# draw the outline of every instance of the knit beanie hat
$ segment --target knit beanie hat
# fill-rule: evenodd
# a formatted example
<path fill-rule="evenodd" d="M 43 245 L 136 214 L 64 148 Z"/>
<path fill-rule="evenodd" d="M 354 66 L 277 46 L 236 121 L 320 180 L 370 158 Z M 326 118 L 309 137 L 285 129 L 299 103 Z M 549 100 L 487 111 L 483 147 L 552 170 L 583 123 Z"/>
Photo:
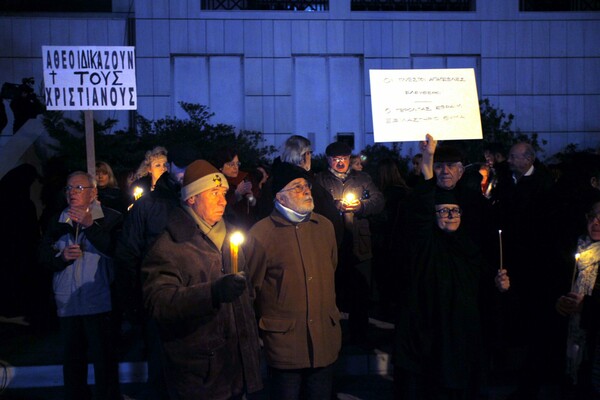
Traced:
<path fill-rule="evenodd" d="M 349 145 L 343 142 L 334 142 L 328 145 L 326 149 L 326 154 L 328 157 L 343 156 L 349 156 L 352 152 L 352 150 Z"/>
<path fill-rule="evenodd" d="M 439 146 L 436 150 L 434 156 L 434 163 L 442 162 L 449 163 L 462 162 L 463 156 L 462 152 L 458 148 L 448 145 L 443 146 Z"/>
<path fill-rule="evenodd" d="M 443 204 L 454 204 L 458 205 L 459 203 L 456 191 L 454 189 L 448 190 L 438 187 L 437 186 L 435 190 L 434 201 L 434 205 Z"/>
<path fill-rule="evenodd" d="M 227 180 L 223 174 L 218 171 L 214 166 L 205 160 L 196 160 L 187 167 L 184 174 L 181 192 L 181 199 L 185 201 L 189 198 L 197 194 L 212 188 L 219 187 L 229 188 Z"/>
<path fill-rule="evenodd" d="M 282 162 L 278 164 L 274 163 L 272 173 L 273 177 L 272 186 L 272 193 L 275 194 L 282 190 L 284 187 L 292 181 L 298 178 L 303 178 L 307 180 L 310 178 L 307 171 L 302 168 L 286 162 Z"/>

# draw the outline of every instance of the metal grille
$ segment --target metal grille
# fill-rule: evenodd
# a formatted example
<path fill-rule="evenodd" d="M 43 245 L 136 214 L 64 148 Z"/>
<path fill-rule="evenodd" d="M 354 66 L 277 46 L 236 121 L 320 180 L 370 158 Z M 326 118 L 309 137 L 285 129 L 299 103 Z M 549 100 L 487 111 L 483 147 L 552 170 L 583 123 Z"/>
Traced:
<path fill-rule="evenodd" d="M 202 10 L 270 10 L 293 11 L 308 11 L 312 12 L 317 11 L 329 11 L 329 4 L 328 0 L 317 0 L 313 1 L 309 0 L 296 1 L 292 0 L 202 0 Z"/>
<path fill-rule="evenodd" d="M 519 6 L 519 10 L 527 12 L 564 11 L 600 11 L 600 0 L 520 0 Z"/>
<path fill-rule="evenodd" d="M 475 11 L 475 0 L 352 0 L 351 7 L 351 11 Z"/>

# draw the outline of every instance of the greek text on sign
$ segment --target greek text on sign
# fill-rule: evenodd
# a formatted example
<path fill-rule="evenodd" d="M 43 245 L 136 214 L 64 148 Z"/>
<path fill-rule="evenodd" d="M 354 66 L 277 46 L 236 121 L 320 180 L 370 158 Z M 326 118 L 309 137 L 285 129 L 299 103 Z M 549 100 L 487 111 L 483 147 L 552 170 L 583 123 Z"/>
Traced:
<path fill-rule="evenodd" d="M 428 132 L 438 140 L 448 139 L 482 139 L 482 133 L 480 113 L 474 69 L 414 69 L 412 70 L 370 70 L 371 97 L 374 135 L 375 142 L 421 141 Z"/>
<path fill-rule="evenodd" d="M 42 46 L 44 81 L 44 93 L 46 108 L 52 110 L 137 110 L 137 98 L 135 72 L 135 54 L 134 47 L 120 46 Z"/>

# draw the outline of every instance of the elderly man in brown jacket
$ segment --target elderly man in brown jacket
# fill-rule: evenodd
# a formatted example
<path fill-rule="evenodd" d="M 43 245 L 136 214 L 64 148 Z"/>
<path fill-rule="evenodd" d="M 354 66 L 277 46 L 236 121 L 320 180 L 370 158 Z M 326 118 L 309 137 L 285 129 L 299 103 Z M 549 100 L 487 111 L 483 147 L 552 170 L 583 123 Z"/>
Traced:
<path fill-rule="evenodd" d="M 166 358 L 166 380 L 172 400 L 209 400 L 244 399 L 246 393 L 260 390 L 262 386 L 259 364 L 259 345 L 256 323 L 245 273 L 245 260 L 243 250 L 238 255 L 239 274 L 232 270 L 232 259 L 229 246 L 232 229 L 222 218 L 226 206 L 227 180 L 214 166 L 203 160 L 196 160 L 186 168 L 181 195 L 184 205 L 171 212 L 166 230 L 157 240 L 142 264 L 144 302 L 149 314 L 157 321 Z"/>
<path fill-rule="evenodd" d="M 259 321 L 259 333 L 263 339 L 266 358 L 270 370 L 271 398 L 291 400 L 299 398 L 301 391 L 306 399 L 329 399 L 332 391 L 333 365 L 337 359 L 341 344 L 340 316 L 335 300 L 334 274 L 337 262 L 337 248 L 333 225 L 327 218 L 312 212 L 314 206 L 311 194 L 311 186 L 307 179 L 306 171 L 289 163 L 283 163 L 273 173 L 273 192 L 275 196 L 275 206 L 271 215 L 256 223 L 250 232 L 251 238 L 248 267 L 253 288 L 256 294 L 255 307 Z"/>

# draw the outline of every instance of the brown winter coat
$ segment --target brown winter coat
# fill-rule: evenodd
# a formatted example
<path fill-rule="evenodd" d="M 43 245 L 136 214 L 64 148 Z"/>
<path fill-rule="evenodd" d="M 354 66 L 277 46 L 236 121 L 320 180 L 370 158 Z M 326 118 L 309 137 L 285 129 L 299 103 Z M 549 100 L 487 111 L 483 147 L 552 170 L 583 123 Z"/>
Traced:
<path fill-rule="evenodd" d="M 293 225 L 275 209 L 271 214 L 254 225 L 250 232 L 252 239 L 248 267 L 253 288 L 256 292 L 255 308 L 259 319 L 259 332 L 263 340 L 267 363 L 272 367 L 280 369 L 293 369 L 328 366 L 336 361 L 341 345 L 340 315 L 336 305 L 335 296 L 334 275 L 337 262 L 337 247 L 332 223 L 321 215 L 313 213 L 308 221 Z"/>
<path fill-rule="evenodd" d="M 256 322 L 248 289 L 232 303 L 212 304 L 211 283 L 231 271 L 229 241 L 225 240 L 222 252 L 205 236 L 185 210 L 178 208 L 172 212 L 167 228 L 151 249 L 143 263 L 142 272 L 145 279 L 143 287 L 145 307 L 158 324 L 166 358 L 166 371 L 168 388 L 179 399 L 226 399 L 243 392 L 245 383 L 247 392 L 259 391 L 262 386 L 259 364 L 259 349 Z M 239 253 L 239 270 L 245 271 L 245 259 L 242 249 Z M 231 233 L 231 227 L 227 225 L 227 231 Z"/>

